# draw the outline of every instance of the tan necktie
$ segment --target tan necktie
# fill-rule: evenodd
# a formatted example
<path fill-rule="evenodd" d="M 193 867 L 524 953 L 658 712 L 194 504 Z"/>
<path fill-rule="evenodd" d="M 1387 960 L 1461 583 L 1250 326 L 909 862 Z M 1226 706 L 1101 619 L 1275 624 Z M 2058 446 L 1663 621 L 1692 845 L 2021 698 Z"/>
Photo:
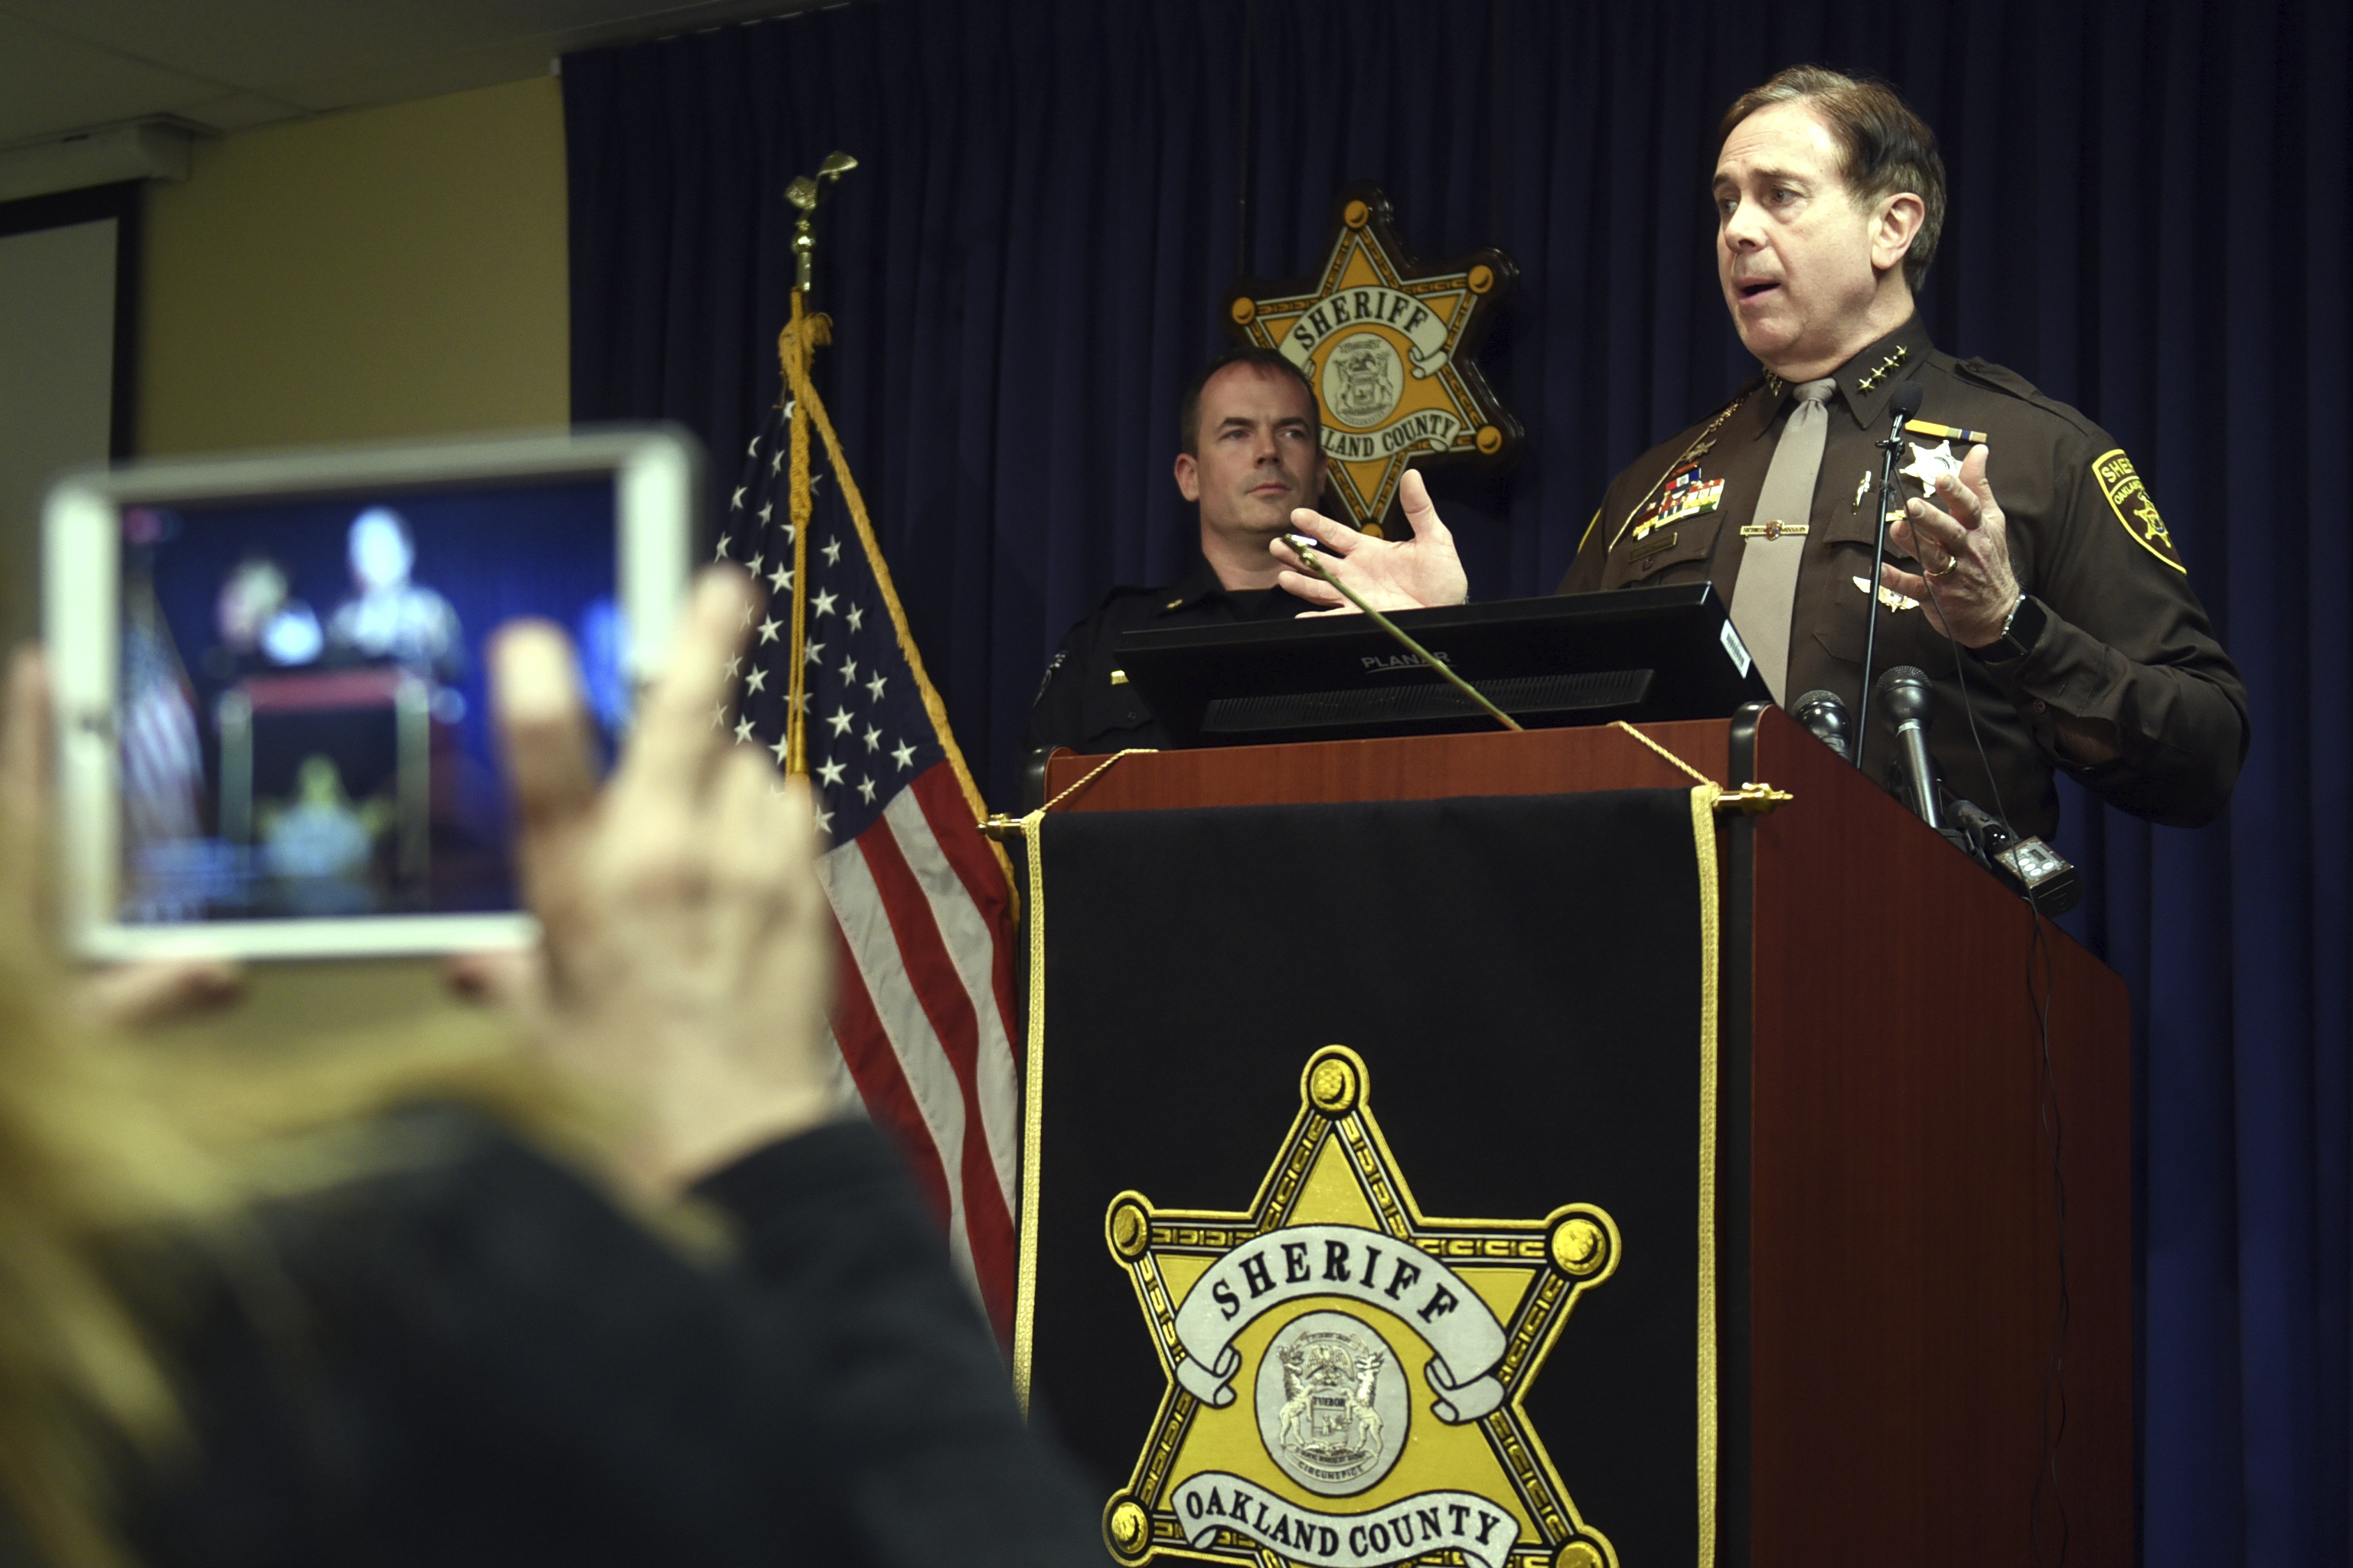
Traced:
<path fill-rule="evenodd" d="M 1827 400 L 1838 384 L 1832 377 L 1795 385 L 1795 400 L 1771 460 L 1751 522 L 1742 529 L 1746 542 L 1731 605 L 1732 621 L 1778 703 L 1784 703 L 1795 592 L 1829 426 Z"/>

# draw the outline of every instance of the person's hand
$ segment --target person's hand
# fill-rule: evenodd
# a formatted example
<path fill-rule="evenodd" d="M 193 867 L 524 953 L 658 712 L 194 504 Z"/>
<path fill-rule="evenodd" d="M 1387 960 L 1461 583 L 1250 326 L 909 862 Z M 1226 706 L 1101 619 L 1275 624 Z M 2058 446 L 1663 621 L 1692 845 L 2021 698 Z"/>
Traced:
<path fill-rule="evenodd" d="M 55 923 L 50 853 L 57 829 L 54 810 L 53 721 L 46 660 L 37 647 L 19 647 L 10 662 L 5 718 L 0 724 L 0 823 L 8 848 L 0 870 L 0 896 L 8 901 L 7 918 L 26 940 L 46 942 Z M 225 1004 L 242 992 L 242 973 L 235 964 L 217 961 L 177 960 L 132 963 L 89 971 L 75 977 L 68 991 L 70 1005 L 85 1021 L 100 1028 L 118 1029 L 164 1022 Z"/>
<path fill-rule="evenodd" d="M 823 1026 L 829 975 L 812 803 L 806 779 L 781 780 L 763 750 L 739 747 L 710 721 L 755 594 L 741 573 L 721 568 L 700 579 L 663 675 L 642 697 L 635 731 L 607 785 L 599 792 L 577 668 L 565 634 L 547 623 L 523 622 L 501 630 L 491 647 L 492 705 L 518 809 L 517 860 L 526 900 L 544 931 L 537 954 L 464 964 L 459 978 L 516 1007 L 551 1063 L 634 1113 L 622 1173 L 657 1194 L 675 1194 L 743 1153 L 826 1120 L 833 1105 Z"/>
<path fill-rule="evenodd" d="M 1936 497 L 1941 507 L 1918 499 L 1907 501 L 1905 519 L 1894 524 L 1889 536 L 1912 555 L 1923 571 L 1906 572 L 1891 563 L 1883 566 L 1882 585 L 1921 602 L 1934 620 L 1965 647 L 1984 647 L 1998 639 L 2021 595 L 2007 543 L 2006 521 L 1987 478 L 1988 447 L 1978 443 L 1966 454 L 1957 480 L 1947 475 L 1936 481 Z"/>
<path fill-rule="evenodd" d="M 1409 468 L 1399 487 L 1400 505 L 1413 537 L 1401 542 L 1377 540 L 1306 508 L 1293 511 L 1293 527 L 1314 538 L 1339 557 L 1320 563 L 1377 610 L 1386 611 L 1463 604 L 1469 584 L 1450 531 L 1439 518 L 1419 471 Z M 1356 611 L 1338 591 L 1306 571 L 1294 548 L 1278 539 L 1270 550 L 1287 568 L 1276 579 L 1279 587 L 1326 608 L 1311 614 L 1349 614 Z"/>

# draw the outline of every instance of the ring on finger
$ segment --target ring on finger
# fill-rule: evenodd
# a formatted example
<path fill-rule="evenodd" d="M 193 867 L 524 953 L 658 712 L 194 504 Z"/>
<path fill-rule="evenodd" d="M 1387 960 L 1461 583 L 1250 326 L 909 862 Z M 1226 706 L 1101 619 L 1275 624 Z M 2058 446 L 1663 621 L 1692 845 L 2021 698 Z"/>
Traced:
<path fill-rule="evenodd" d="M 1957 555 L 1948 552 L 1945 565 L 1940 568 L 1929 568 L 1923 561 L 1924 575 L 1933 578 L 1939 578 L 1950 574 L 1957 563 Z"/>

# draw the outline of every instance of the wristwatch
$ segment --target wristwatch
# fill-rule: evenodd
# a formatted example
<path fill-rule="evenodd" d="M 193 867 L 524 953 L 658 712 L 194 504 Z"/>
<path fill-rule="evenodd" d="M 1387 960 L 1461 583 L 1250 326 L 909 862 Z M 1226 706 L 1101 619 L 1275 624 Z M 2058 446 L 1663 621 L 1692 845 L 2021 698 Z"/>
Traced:
<path fill-rule="evenodd" d="M 2022 594 L 2006 619 L 2000 635 L 1990 644 L 1968 649 L 1974 657 L 1983 662 L 2006 662 L 2025 657 L 2039 641 L 2047 625 L 2047 613 L 2040 602 L 2029 595 Z"/>

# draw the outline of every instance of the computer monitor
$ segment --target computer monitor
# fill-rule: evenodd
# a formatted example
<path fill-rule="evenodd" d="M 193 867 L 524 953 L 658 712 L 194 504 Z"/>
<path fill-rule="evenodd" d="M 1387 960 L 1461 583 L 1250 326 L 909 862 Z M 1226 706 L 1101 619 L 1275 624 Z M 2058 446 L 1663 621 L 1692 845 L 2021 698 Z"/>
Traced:
<path fill-rule="evenodd" d="M 1771 696 L 1712 584 L 1699 583 L 1399 612 L 1389 618 L 1525 728 L 1718 718 Z M 1120 668 L 1181 746 L 1197 747 L 1469 731 L 1496 727 L 1493 720 L 1367 617 L 1357 615 L 1213 626 L 1129 631 L 1119 640 Z"/>

